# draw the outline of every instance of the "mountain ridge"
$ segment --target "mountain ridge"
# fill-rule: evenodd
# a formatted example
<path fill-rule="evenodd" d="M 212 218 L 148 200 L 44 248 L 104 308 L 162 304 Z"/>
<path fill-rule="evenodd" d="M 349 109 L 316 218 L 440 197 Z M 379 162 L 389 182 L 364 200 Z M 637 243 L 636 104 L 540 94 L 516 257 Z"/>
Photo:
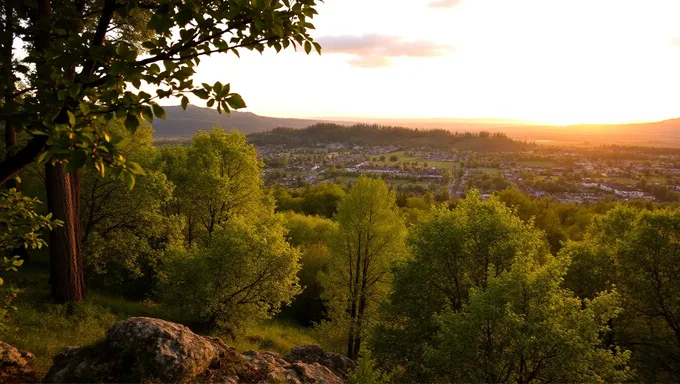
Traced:
<path fill-rule="evenodd" d="M 166 120 L 154 120 L 155 139 L 182 139 L 189 138 L 199 130 L 208 130 L 215 126 L 237 129 L 246 134 L 266 132 L 281 127 L 301 129 L 319 123 L 333 123 L 341 125 L 349 125 L 361 123 L 398 126 L 422 129 L 442 129 L 454 132 L 477 132 L 481 131 L 502 132 L 515 139 L 534 141 L 587 141 L 611 144 L 615 143 L 626 144 L 680 145 L 680 118 L 670 119 L 655 122 L 620 124 L 578 124 L 562 126 L 539 124 L 525 124 L 516 120 L 488 119 L 447 119 L 443 118 L 421 119 L 354 119 L 348 118 L 341 120 L 318 118 L 287 118 L 260 116 L 254 113 L 233 111 L 230 117 L 225 114 L 218 114 L 216 110 L 189 105 L 186 111 L 178 106 L 165 106 Z"/>

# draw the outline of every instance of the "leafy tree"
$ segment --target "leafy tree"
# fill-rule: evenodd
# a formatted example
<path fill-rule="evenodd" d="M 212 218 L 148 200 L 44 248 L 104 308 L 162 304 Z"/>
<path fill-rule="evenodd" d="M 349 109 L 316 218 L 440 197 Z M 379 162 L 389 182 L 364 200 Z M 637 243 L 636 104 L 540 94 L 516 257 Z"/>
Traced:
<path fill-rule="evenodd" d="M 256 215 L 266 209 L 272 203 L 261 189 L 262 183 L 260 176 L 261 167 L 255 148 L 247 143 L 244 135 L 236 131 L 229 133 L 217 128 L 209 132 L 199 132 L 193 137 L 190 147 L 175 146 L 161 151 L 161 167 L 176 187 L 173 200 L 166 208 L 167 215 L 180 214 L 185 217 L 187 228 L 186 238 L 190 246 L 201 233 L 210 238 L 217 227 L 236 215 Z"/>
<path fill-rule="evenodd" d="M 360 353 L 360 357 L 358 358 L 356 367 L 353 372 L 350 372 L 348 376 L 348 382 L 351 384 L 376 384 L 391 383 L 391 376 L 377 369 L 375 362 L 372 358 L 369 350 L 363 349 Z"/>
<path fill-rule="evenodd" d="M 336 216 L 339 228 L 335 237 L 331 244 L 331 260 L 328 272 L 323 280 L 324 292 L 329 301 L 331 324 L 346 333 L 344 339 L 347 346 L 347 356 L 353 359 L 358 357 L 363 338 L 374 325 L 377 304 L 390 288 L 392 263 L 404 257 L 406 229 L 403 221 L 396 208 L 394 192 L 390 192 L 383 180 L 361 177 L 345 198 L 340 202 Z"/>
<path fill-rule="evenodd" d="M 14 188 L 5 191 L 0 191 L 0 251 L 3 255 L 3 262 L 0 266 L 0 271 L 14 271 L 24 263 L 18 255 L 12 254 L 5 256 L 10 252 L 14 253 L 19 249 L 40 249 L 47 244 L 41 236 L 41 230 L 51 230 L 55 227 L 63 225 L 60 221 L 52 219 L 50 214 L 46 215 L 36 214 L 35 205 L 40 204 L 39 200 L 25 196 Z M 16 309 L 10 304 L 18 292 L 16 288 L 3 289 L 0 295 L 0 330 L 4 330 L 3 321 L 11 310 Z M 0 277 L 0 287 L 4 286 L 4 280 Z"/>
<path fill-rule="evenodd" d="M 125 156 L 144 165 L 147 170 L 147 176 L 139 179 L 132 191 L 120 180 L 109 176 L 101 177 L 90 170 L 82 171 L 81 217 L 82 239 L 86 277 L 90 283 L 107 288 L 114 288 L 118 292 L 139 297 L 149 295 L 155 284 L 155 276 L 158 272 L 163 254 L 167 249 L 183 245 L 181 217 L 164 215 L 162 208 L 169 203 L 173 190 L 172 185 L 163 173 L 154 169 L 153 163 L 156 151 L 152 143 L 152 131 L 150 126 L 142 126 L 134 134 L 130 134 L 121 123 L 109 129 L 112 135 L 120 135 L 129 143 L 123 150 Z"/>
<path fill-rule="evenodd" d="M 327 272 L 330 260 L 330 253 L 327 244 L 337 229 L 337 224 L 329 219 L 313 216 L 307 216 L 290 212 L 282 213 L 284 225 L 287 229 L 287 239 L 290 244 L 298 247 L 301 253 L 302 266 L 298 274 L 302 292 L 296 296 L 290 306 L 281 311 L 283 317 L 289 316 L 293 318 L 299 323 L 306 326 L 317 324 L 327 319 L 327 311 L 323 296 L 323 288 L 319 277 L 321 273 Z"/>
<path fill-rule="evenodd" d="M 619 298 L 616 293 L 602 294 L 592 301 L 586 301 L 586 309 L 582 310 L 581 302 L 560 286 L 561 278 L 566 271 L 568 259 L 550 259 L 540 265 L 534 258 L 519 257 L 510 270 L 490 279 L 487 288 L 472 290 L 469 302 L 461 311 L 446 310 L 438 318 L 440 325 L 437 347 L 427 352 L 429 362 L 436 376 L 456 382 L 537 383 L 568 380 L 578 382 L 619 382 L 631 378 L 627 362 L 631 353 L 617 349 L 613 350 L 603 347 L 601 334 L 610 330 L 606 323 L 620 312 Z"/>
<path fill-rule="evenodd" d="M 123 118 L 127 129 L 134 132 L 143 122 L 166 116 L 156 101 L 166 98 L 178 98 L 184 108 L 189 103 L 185 93 L 191 93 L 207 101 L 209 108 L 216 105 L 218 112 L 246 107 L 243 99 L 220 82 L 195 86 L 191 79 L 202 56 L 230 52 L 237 54 L 239 49 L 263 51 L 268 46 L 278 51 L 292 45 L 302 46 L 307 53 L 320 49 L 307 32 L 314 27 L 309 21 L 316 13 L 314 0 L 252 2 L 243 0 L 222 1 L 206 0 L 185 1 L 173 0 L 142 1 L 96 0 L 39 0 L 32 2 L 4 1 L 3 56 L 0 66 L 3 102 L 0 119 L 15 132 L 27 132 L 31 137 L 27 144 L 18 149 L 10 139 L 11 153 L 0 165 L 0 184 L 34 161 L 46 164 L 48 208 L 58 218 L 66 224 L 51 233 L 52 297 L 58 301 L 78 301 L 84 298 L 79 235 L 79 168 L 94 168 L 103 176 L 109 170 L 132 187 L 135 175 L 143 174 L 142 168 L 122 155 L 119 143 L 112 140 L 105 125 L 95 121 Z M 4 54 L 11 53 L 13 41 L 20 41 L 27 55 L 7 58 Z M 142 91 L 143 85 L 156 88 L 155 95 Z"/>
<path fill-rule="evenodd" d="M 325 216 L 331 218 L 336 212 L 338 203 L 346 194 L 344 190 L 337 184 L 333 183 L 322 183 L 309 188 L 303 193 L 302 209 L 305 214 Z"/>
<path fill-rule="evenodd" d="M 680 342 L 677 319 L 680 315 L 677 295 L 680 285 L 678 278 L 678 239 L 680 235 L 680 211 L 671 208 L 659 209 L 652 211 L 623 206 L 619 206 L 594 219 L 582 242 L 575 242 L 567 245 L 561 255 L 574 259 L 565 279 L 565 286 L 573 290 L 583 297 L 591 297 L 614 286 L 620 292 L 624 311 L 618 320 L 613 323 L 614 329 L 610 342 L 633 350 L 632 365 L 637 373 L 639 381 L 676 381 L 680 376 Z"/>
<path fill-rule="evenodd" d="M 432 379 L 422 367 L 425 342 L 436 344 L 435 336 L 439 327 L 434 316 L 448 308 L 459 312 L 469 300 L 470 291 L 475 288 L 483 290 L 487 287 L 489 280 L 508 270 L 516 258 L 522 255 L 541 261 L 546 255 L 547 251 L 541 232 L 519 219 L 514 212 L 494 197 L 485 200 L 474 190 L 451 211 L 443 207 L 434 210 L 429 216 L 414 226 L 409 237 L 413 258 L 396 266 L 393 288 L 381 314 L 381 324 L 377 327 L 374 339 L 373 351 L 381 365 L 390 368 L 404 365 L 407 377 L 416 381 L 428 381 Z"/>
<path fill-rule="evenodd" d="M 209 328 L 225 328 L 233 330 L 251 322 L 268 318 L 279 311 L 282 304 L 287 304 L 299 291 L 297 274 L 300 268 L 300 254 L 284 240 L 285 230 L 278 218 L 271 216 L 252 224 L 240 216 L 228 221 L 214 231 L 210 244 L 204 247 L 194 247 L 185 252 L 178 252 L 168 261 L 167 284 L 164 290 L 167 303 L 181 303 L 182 311 L 193 316 Z"/>
<path fill-rule="evenodd" d="M 251 145 L 247 144 L 245 135 L 235 131 L 228 133 L 220 129 L 213 129 L 210 133 L 200 132 L 194 136 L 187 156 L 191 187 L 190 192 L 195 196 L 190 210 L 195 214 L 202 228 L 210 237 L 216 226 L 221 224 L 235 215 L 247 215 L 257 211 L 262 204 L 263 198 L 261 187 L 262 182 L 260 178 L 261 167 L 255 148 Z"/>

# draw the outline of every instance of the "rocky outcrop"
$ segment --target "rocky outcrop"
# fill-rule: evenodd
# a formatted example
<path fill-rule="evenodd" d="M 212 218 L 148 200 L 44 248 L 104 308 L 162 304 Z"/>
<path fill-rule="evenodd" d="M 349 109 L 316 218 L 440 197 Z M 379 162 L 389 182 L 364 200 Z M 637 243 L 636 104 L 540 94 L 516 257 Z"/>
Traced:
<path fill-rule="evenodd" d="M 308 364 L 312 364 L 317 363 L 328 368 L 337 375 L 343 379 L 347 379 L 348 373 L 355 368 L 355 362 L 352 360 L 340 354 L 329 352 L 325 352 L 321 347 L 314 345 L 295 346 L 284 358 L 287 362 L 300 362 Z"/>
<path fill-rule="evenodd" d="M 137 382 L 141 380 L 180 383 L 194 382 L 209 383 L 321 383 L 333 384 L 345 382 L 348 363 L 314 346 L 297 347 L 284 358 L 272 352 L 246 352 L 242 354 L 218 339 L 197 335 L 185 326 L 153 318 L 135 317 L 119 322 L 108 330 L 105 341 L 96 345 L 78 348 L 67 348 L 54 357 L 53 365 L 43 380 L 47 382 Z"/>
<path fill-rule="evenodd" d="M 30 352 L 20 351 L 16 348 L 4 342 L 0 341 L 0 383 L 29 383 L 39 381 L 35 371 L 30 367 L 30 363 L 34 360 L 34 356 Z"/>

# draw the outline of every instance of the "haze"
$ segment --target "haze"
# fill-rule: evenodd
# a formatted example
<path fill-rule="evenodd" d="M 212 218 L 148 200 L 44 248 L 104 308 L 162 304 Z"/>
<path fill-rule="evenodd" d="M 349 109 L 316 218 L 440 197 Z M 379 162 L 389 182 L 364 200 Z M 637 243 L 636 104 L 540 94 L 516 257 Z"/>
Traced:
<path fill-rule="evenodd" d="M 383 118 L 485 118 L 518 119 L 544 124 L 617 123 L 656 121 L 679 116 L 680 62 L 680 1 L 669 0 L 461 0 L 418 1 L 372 0 L 329 0 L 318 8 L 315 37 L 323 46 L 322 56 L 291 51 L 242 54 L 240 59 L 232 55 L 219 55 L 202 60 L 196 82 L 232 82 L 232 89 L 244 95 L 250 111 L 263 115 L 284 117 Z M 199 99 L 192 99 L 193 104 L 203 105 Z"/>

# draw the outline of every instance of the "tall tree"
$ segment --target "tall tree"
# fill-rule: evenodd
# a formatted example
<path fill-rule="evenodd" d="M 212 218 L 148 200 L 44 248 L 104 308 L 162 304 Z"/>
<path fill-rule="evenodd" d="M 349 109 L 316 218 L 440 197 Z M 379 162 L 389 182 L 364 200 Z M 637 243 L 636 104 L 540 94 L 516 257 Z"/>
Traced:
<path fill-rule="evenodd" d="M 261 165 L 254 147 L 247 143 L 245 135 L 235 131 L 228 133 L 218 127 L 209 132 L 198 132 L 192 139 L 191 145 L 187 147 L 177 146 L 161 149 L 160 166 L 175 186 L 174 199 L 167 205 L 166 215 L 183 215 L 186 220 L 187 231 L 186 238 L 190 245 L 204 234 L 208 240 L 214 231 L 232 217 L 239 215 L 248 215 L 255 216 L 269 209 L 273 202 L 262 191 L 262 181 L 260 177 Z"/>
<path fill-rule="evenodd" d="M 546 243 L 542 239 L 542 233 L 520 219 L 514 212 L 494 197 L 484 200 L 477 191 L 473 191 L 452 210 L 439 208 L 413 227 L 408 240 L 414 257 L 396 267 L 393 288 L 381 313 L 381 324 L 377 327 L 374 339 L 373 351 L 381 365 L 391 369 L 397 366 L 405 367 L 407 378 L 416 381 L 432 381 L 424 368 L 424 344 L 436 345 L 437 341 L 435 337 L 440 327 L 435 316 L 448 308 L 459 312 L 469 300 L 470 292 L 474 289 L 485 290 L 490 279 L 508 270 L 516 258 L 522 256 L 542 260 L 548 252 Z"/>
<path fill-rule="evenodd" d="M 79 206 L 79 168 L 93 168 L 103 175 L 109 170 L 132 187 L 135 175 L 143 173 L 142 169 L 123 155 L 103 124 L 94 121 L 123 118 L 128 129 L 134 131 L 143 121 L 166 116 L 156 100 L 177 97 L 185 108 L 188 103 L 187 92 L 206 100 L 210 107 L 216 105 L 218 112 L 246 107 L 242 98 L 220 82 L 195 86 L 191 79 L 202 56 L 230 52 L 237 54 L 239 49 L 263 51 L 267 46 L 280 50 L 292 45 L 302 46 L 307 53 L 320 49 L 307 32 L 314 27 L 309 21 L 315 14 L 316 0 L 272 1 L 159 0 L 150 2 L 142 0 L 123 1 L 119 0 L 39 0 L 34 2 L 14 3 L 16 12 L 4 12 L 17 17 L 13 25 L 22 25 L 5 32 L 4 42 L 20 40 L 28 54 L 14 60 L 2 60 L 0 74 L 3 86 L 13 83 L 7 75 L 26 83 L 25 89 L 4 87 L 3 100 L 23 98 L 20 105 L 5 101 L 0 112 L 0 121 L 7 122 L 18 132 L 26 132 L 31 136 L 25 146 L 18 148 L 0 164 L 0 183 L 4 183 L 23 168 L 35 161 L 45 164 L 50 209 L 65 225 L 52 235 L 52 268 L 53 298 L 58 301 L 81 300 L 84 296 L 78 228 Z M 146 33 L 137 33 L 130 25 L 141 20 Z M 142 91 L 143 84 L 156 88 L 155 95 Z"/>
<path fill-rule="evenodd" d="M 395 194 L 389 191 L 382 179 L 371 179 L 362 176 L 338 206 L 337 219 L 339 228 L 331 246 L 331 259 L 328 273 L 324 281 L 324 289 L 329 301 L 331 312 L 331 320 L 345 332 L 347 357 L 354 359 L 358 358 L 364 336 L 373 325 L 378 303 L 389 289 L 391 280 L 391 264 L 405 256 L 405 244 L 406 230 L 404 222 L 396 207 Z"/>
<path fill-rule="evenodd" d="M 428 366 L 439 380 L 445 379 L 454 382 L 533 383 L 564 381 L 585 382 L 619 382 L 631 378 L 627 363 L 631 353 L 606 347 L 601 336 L 609 330 L 608 322 L 620 312 L 618 294 L 602 294 L 592 301 L 588 301 L 584 311 L 580 300 L 559 285 L 566 270 L 568 259 L 556 259 L 551 256 L 540 265 L 535 259 L 519 257 L 509 270 L 489 279 L 487 289 L 475 289 L 461 311 L 446 310 L 438 318 L 440 325 L 437 347 L 428 351 Z"/>

